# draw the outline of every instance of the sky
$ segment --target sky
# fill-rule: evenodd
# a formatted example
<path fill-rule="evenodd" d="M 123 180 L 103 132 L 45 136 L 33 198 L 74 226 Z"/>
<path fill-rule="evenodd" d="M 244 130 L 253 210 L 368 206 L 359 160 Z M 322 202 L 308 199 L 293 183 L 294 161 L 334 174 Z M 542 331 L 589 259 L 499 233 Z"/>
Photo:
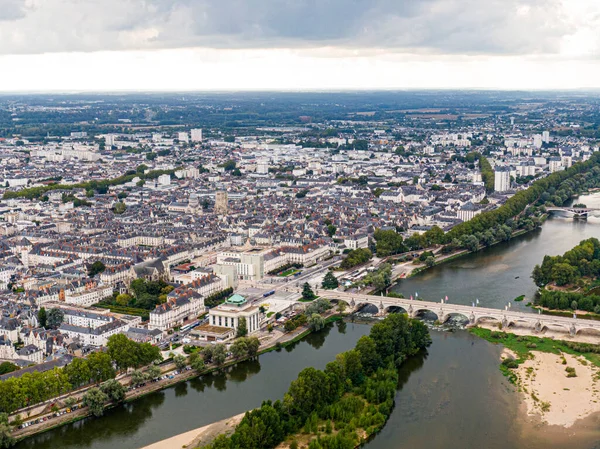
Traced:
<path fill-rule="evenodd" d="M 111 91 L 134 90 L 175 91 L 204 90 L 293 90 L 463 88 L 502 89 L 573 89 L 600 88 L 600 0 L 0 0 L 0 91 Z"/>

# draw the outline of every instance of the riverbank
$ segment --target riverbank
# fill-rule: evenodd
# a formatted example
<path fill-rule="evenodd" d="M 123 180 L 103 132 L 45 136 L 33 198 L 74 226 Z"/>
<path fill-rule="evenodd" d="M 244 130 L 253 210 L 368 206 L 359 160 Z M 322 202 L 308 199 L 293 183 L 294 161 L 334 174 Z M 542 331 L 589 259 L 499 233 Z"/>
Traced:
<path fill-rule="evenodd" d="M 573 426 L 576 422 L 600 411 L 600 394 L 597 387 L 599 369 L 590 363 L 583 357 L 563 353 L 559 355 L 544 352 L 532 351 L 530 358 L 523 363 L 515 370 L 517 378 L 517 385 L 526 405 L 528 415 L 539 415 L 543 421 L 550 425 L 569 427 Z"/>
<path fill-rule="evenodd" d="M 245 414 L 245 412 L 237 415 L 199 428 L 146 446 L 140 449 L 164 449 L 187 448 L 192 448 L 201 447 L 209 444 L 220 434 L 228 435 L 234 432 L 236 426 L 240 423 Z"/>
<path fill-rule="evenodd" d="M 480 328 L 472 328 L 472 333 L 490 342 L 505 346 L 501 358 L 500 369 L 516 387 L 526 407 L 528 416 L 539 416 L 541 421 L 553 426 L 572 427 L 576 422 L 600 411 L 600 394 L 597 383 L 600 379 L 600 346 L 576 343 L 545 337 L 522 336 Z"/>
<path fill-rule="evenodd" d="M 211 366 L 199 373 L 193 370 L 183 371 L 171 379 L 167 379 L 156 382 L 149 382 L 145 386 L 131 390 L 126 393 L 125 403 L 132 402 L 154 393 L 177 385 L 198 377 L 229 368 L 248 360 L 252 357 L 243 357 L 238 359 L 230 359 L 221 366 Z M 12 436 L 19 441 L 77 421 L 82 420 L 91 416 L 87 407 L 81 407 L 76 410 L 54 418 L 52 413 L 45 413 L 40 415 L 27 417 L 24 421 L 31 421 L 43 416 L 50 417 L 47 420 L 13 432 Z M 271 341 L 260 349 L 257 356 L 272 351 L 278 350 L 294 344 L 309 335 L 313 331 L 307 327 L 301 327 L 290 333 L 284 334 L 279 338 Z M 326 324 L 343 319 L 339 314 L 333 314 L 326 318 Z M 167 374 L 176 369 L 175 365 L 171 364 L 162 374 Z M 120 405 L 107 405 L 106 410 Z M 127 383 L 126 379 L 121 379 L 122 383 Z M 80 401 L 84 390 L 79 397 Z"/>
<path fill-rule="evenodd" d="M 504 242 L 505 241 L 499 240 L 487 246 L 479 246 L 476 252 L 465 249 L 463 249 L 457 252 L 435 259 L 435 263 L 431 266 L 421 265 L 422 264 L 417 265 L 411 270 L 408 273 L 404 278 L 411 278 L 429 269 L 460 258 L 470 254 L 472 254 L 486 248 L 490 248 Z M 524 229 L 513 232 L 511 236 L 511 239 L 527 234 L 540 229 L 542 226 L 528 230 Z M 541 218 L 541 222 L 544 223 L 548 215 L 544 214 Z M 422 251 L 433 251 L 437 248 L 429 248 Z M 402 281 L 402 278 L 397 278 L 394 282 Z"/>

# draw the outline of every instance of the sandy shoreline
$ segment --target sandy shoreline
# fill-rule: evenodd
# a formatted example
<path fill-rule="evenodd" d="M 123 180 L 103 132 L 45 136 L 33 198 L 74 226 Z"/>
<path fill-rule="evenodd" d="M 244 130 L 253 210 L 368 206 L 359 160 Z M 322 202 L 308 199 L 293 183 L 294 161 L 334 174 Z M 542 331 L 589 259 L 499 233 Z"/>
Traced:
<path fill-rule="evenodd" d="M 202 427 L 201 427 L 146 446 L 140 449 L 166 449 L 193 448 L 208 444 L 217 436 L 223 433 L 227 434 L 232 432 L 244 416 L 245 412 L 240 414 Z"/>
<path fill-rule="evenodd" d="M 558 355 L 535 351 L 531 351 L 533 358 L 525 361 L 514 371 L 518 377 L 517 386 L 522 396 L 529 416 L 539 416 L 541 420 L 549 425 L 565 427 L 571 427 L 578 421 L 600 411 L 600 394 L 598 390 L 598 375 L 600 370 L 589 362 L 582 356 L 574 356 L 567 354 Z M 514 357 L 510 350 L 504 349 L 502 357 Z M 574 369 L 575 377 L 568 377 L 569 373 L 567 369 Z"/>

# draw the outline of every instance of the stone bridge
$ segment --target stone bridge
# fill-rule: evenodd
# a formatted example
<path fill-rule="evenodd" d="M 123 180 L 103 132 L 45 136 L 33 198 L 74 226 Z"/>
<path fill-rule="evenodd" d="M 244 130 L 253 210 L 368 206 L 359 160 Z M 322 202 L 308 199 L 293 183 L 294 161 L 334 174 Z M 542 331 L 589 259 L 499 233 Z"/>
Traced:
<path fill-rule="evenodd" d="M 377 308 L 380 315 L 389 312 L 391 308 L 401 308 L 412 317 L 416 317 L 425 312 L 430 312 L 436 315 L 439 322 L 444 323 L 452 316 L 461 316 L 467 319 L 470 326 L 478 325 L 484 320 L 493 320 L 501 324 L 504 329 L 515 326 L 530 330 L 533 335 L 547 330 L 564 332 L 574 336 L 583 332 L 596 334 L 600 337 L 600 321 L 586 320 L 564 317 L 560 317 L 531 313 L 444 303 L 439 303 L 416 300 L 394 298 L 360 294 L 354 294 L 330 291 L 326 293 L 319 291 L 325 298 L 345 301 L 352 309 L 357 310 L 368 304 Z"/>
<path fill-rule="evenodd" d="M 563 207 L 548 207 L 547 210 L 549 212 L 565 212 L 568 214 L 580 216 L 584 216 L 586 217 L 591 214 L 594 215 L 594 213 L 600 213 L 600 209 L 594 208 L 585 208 Z"/>

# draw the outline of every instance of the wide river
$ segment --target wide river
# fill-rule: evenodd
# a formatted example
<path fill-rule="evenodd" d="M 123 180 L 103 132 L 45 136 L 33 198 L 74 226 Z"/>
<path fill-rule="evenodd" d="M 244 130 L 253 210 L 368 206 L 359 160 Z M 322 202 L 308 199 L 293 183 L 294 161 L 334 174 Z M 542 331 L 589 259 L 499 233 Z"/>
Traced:
<path fill-rule="evenodd" d="M 501 374 L 498 367 L 501 348 L 471 335 L 465 331 L 448 332 L 433 330 L 433 344 L 426 353 L 414 358 L 403 366 L 394 410 L 385 428 L 364 447 L 371 449 L 422 448 L 426 449 L 505 448 L 558 448 L 585 449 L 600 448 L 600 419 L 593 417 L 568 430 L 539 425 L 526 417 L 519 396 Z M 205 376 L 150 395 L 107 412 L 106 417 L 86 419 L 30 438 L 18 444 L 17 449 L 137 449 L 149 444 L 240 413 L 260 405 L 263 400 L 281 398 L 291 382 L 304 367 L 311 366 L 322 368 L 340 352 L 350 349 L 361 336 L 369 332 L 369 325 L 339 322 L 281 351 L 264 354 L 254 361 L 241 363 L 226 373 Z M 592 217 L 586 222 L 557 218 L 548 220 L 540 230 L 432 269 L 414 278 L 400 282 L 394 289 L 408 296 L 418 291 L 420 299 L 436 300 L 447 295 L 452 303 L 470 304 L 478 297 L 482 306 L 502 308 L 519 295 L 534 296 L 535 287 L 530 278 L 532 268 L 547 254 L 560 254 L 590 236 L 600 237 L 600 220 Z M 600 207 L 600 195 L 579 199 L 589 207 Z M 528 310 L 523 303 L 513 303 L 512 307 Z"/>

